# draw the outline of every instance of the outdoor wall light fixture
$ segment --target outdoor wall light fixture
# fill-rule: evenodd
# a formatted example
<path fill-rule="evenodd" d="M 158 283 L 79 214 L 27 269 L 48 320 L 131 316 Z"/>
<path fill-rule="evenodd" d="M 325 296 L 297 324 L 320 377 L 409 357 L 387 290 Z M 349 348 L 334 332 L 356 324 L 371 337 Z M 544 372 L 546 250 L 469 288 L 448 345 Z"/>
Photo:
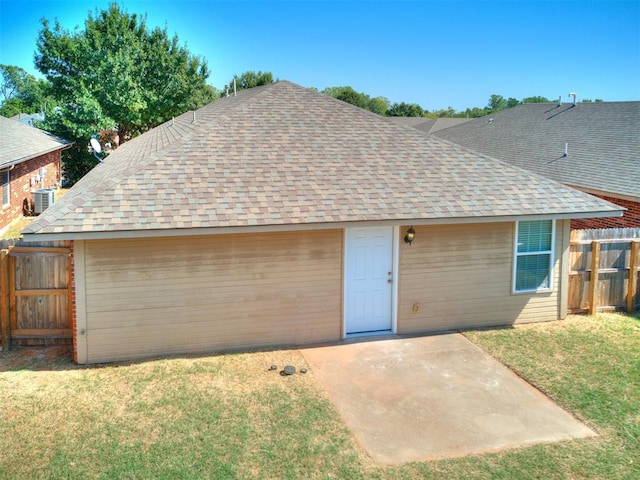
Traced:
<path fill-rule="evenodd" d="M 413 227 L 411 226 L 407 231 L 405 236 L 404 239 L 405 243 L 407 243 L 410 245 L 411 245 L 415 237 L 415 231 Z"/>

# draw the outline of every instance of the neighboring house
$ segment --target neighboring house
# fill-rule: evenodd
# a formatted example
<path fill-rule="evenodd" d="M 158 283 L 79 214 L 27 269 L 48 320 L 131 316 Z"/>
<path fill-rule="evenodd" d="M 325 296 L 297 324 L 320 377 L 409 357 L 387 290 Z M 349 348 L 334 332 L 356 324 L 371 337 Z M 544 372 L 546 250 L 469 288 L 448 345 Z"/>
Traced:
<path fill-rule="evenodd" d="M 45 117 L 44 113 L 29 114 L 21 113 L 10 118 L 11 119 L 19 122 L 25 125 L 32 126 L 38 122 L 44 121 Z"/>
<path fill-rule="evenodd" d="M 627 209 L 622 218 L 599 218 L 573 221 L 572 228 L 640 227 L 640 102 L 606 102 L 567 104 L 525 104 L 459 125 L 438 131 L 434 135 L 462 146 L 531 171 L 615 203 Z"/>
<path fill-rule="evenodd" d="M 74 357 L 81 364 L 179 353 L 278 345 L 302 345 L 380 333 L 411 334 L 461 328 L 563 319 L 567 304 L 569 223 L 572 218 L 621 215 L 619 207 L 553 181 L 463 149 L 387 119 L 290 82 L 283 81 L 247 90 L 180 116 L 122 145 L 22 232 L 26 241 L 65 239 L 73 241 L 75 290 Z"/>
<path fill-rule="evenodd" d="M 4 229 L 14 220 L 22 215 L 26 200 L 31 205 L 31 191 L 35 189 L 44 189 L 53 187 L 60 182 L 61 150 L 67 148 L 72 143 L 41 130 L 4 117 L 0 117 L 0 187 L 2 195 L 2 205 L 0 211 L 0 230 Z"/>

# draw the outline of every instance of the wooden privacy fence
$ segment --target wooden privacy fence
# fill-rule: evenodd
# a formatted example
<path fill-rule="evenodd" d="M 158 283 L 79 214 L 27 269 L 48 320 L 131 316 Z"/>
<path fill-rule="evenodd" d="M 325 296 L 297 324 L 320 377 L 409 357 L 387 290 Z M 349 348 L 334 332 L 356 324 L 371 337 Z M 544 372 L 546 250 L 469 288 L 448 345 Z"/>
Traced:
<path fill-rule="evenodd" d="M 593 314 L 599 311 L 624 310 L 632 312 L 640 307 L 640 283 L 638 279 L 640 267 L 639 251 L 640 247 L 640 228 L 619 229 L 577 230 L 571 231 L 568 312 L 573 313 L 587 312 Z"/>
<path fill-rule="evenodd" d="M 72 309 L 72 283 L 71 279 L 72 265 L 70 242 L 50 242 L 34 244 L 8 242 L 4 241 L 0 255 L 0 324 L 3 350 L 8 349 L 11 343 L 31 345 L 71 343 L 72 337 L 71 313 Z"/>

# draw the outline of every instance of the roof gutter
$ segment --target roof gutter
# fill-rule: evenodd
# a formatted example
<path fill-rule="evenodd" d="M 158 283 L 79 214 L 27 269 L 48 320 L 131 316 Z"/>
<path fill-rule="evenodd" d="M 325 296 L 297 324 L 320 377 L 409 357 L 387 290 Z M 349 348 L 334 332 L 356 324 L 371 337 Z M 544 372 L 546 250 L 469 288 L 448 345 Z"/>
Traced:
<path fill-rule="evenodd" d="M 620 217 L 626 209 L 622 208 L 618 210 L 608 211 L 556 214 L 513 215 L 482 217 L 471 217 L 420 219 L 398 219 L 374 221 L 363 221 L 272 225 L 262 225 L 219 227 L 134 230 L 78 232 L 44 233 L 23 233 L 23 241 L 28 242 L 63 240 L 88 240 L 174 237 L 252 233 L 263 233 L 318 230 L 339 229 L 355 226 L 379 226 L 412 225 L 416 226 L 433 225 L 451 225 L 468 224 L 499 223 L 532 220 L 566 220 L 584 218 Z"/>

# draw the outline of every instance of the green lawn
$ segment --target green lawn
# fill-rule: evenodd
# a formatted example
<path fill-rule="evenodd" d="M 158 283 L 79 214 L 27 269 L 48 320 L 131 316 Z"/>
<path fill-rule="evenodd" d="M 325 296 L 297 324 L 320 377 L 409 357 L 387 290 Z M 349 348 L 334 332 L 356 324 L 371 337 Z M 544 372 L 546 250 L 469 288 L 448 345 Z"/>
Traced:
<path fill-rule="evenodd" d="M 153 479 L 244 478 L 341 478 L 446 479 L 469 478 L 513 479 L 640 479 L 640 317 L 607 314 L 593 318 L 578 316 L 563 321 L 501 330 L 465 332 L 472 341 L 508 365 L 598 432 L 598 437 L 536 446 L 458 459 L 384 467 L 369 461 L 337 414 L 312 372 L 283 377 L 267 369 L 271 364 L 305 366 L 301 353 L 291 350 L 166 359 L 85 368 L 73 365 L 65 358 L 54 361 L 13 351 L 0 353 L 0 478 L 14 479 L 135 478 Z"/>

